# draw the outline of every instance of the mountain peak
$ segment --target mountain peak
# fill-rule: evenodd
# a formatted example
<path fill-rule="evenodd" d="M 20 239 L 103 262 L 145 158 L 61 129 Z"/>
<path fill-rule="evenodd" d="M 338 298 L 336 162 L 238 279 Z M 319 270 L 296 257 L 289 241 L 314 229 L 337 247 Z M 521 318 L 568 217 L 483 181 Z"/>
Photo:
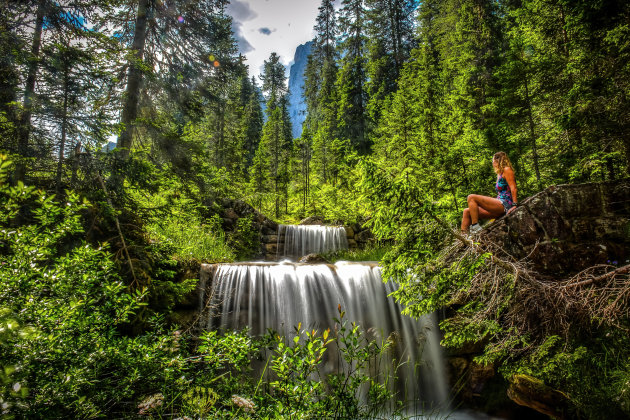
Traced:
<path fill-rule="evenodd" d="M 311 52 L 313 40 L 298 46 L 295 53 L 293 63 L 290 68 L 289 83 L 289 113 L 293 129 L 293 138 L 301 137 L 303 123 L 306 117 L 306 104 L 303 96 L 304 92 L 304 75 L 307 63 L 307 59 Z"/>

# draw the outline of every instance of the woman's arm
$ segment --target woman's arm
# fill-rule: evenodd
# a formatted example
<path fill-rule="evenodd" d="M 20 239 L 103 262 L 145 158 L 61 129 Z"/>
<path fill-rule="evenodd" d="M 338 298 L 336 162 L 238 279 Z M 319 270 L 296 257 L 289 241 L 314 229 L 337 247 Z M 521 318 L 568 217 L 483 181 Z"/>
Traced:
<path fill-rule="evenodd" d="M 503 175 L 507 182 L 510 189 L 511 194 L 513 202 L 516 204 L 518 200 L 517 199 L 517 188 L 515 180 L 514 172 L 510 167 L 506 167 L 505 169 L 504 167 Z"/>

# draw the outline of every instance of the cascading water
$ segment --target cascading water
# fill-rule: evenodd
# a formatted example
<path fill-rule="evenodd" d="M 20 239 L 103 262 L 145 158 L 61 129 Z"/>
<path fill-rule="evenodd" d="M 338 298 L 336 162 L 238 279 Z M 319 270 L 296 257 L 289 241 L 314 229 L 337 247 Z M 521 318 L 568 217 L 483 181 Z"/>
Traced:
<path fill-rule="evenodd" d="M 389 357 L 403 364 L 396 373 L 395 391 L 417 408 L 420 403 L 435 407 L 440 406 L 444 407 L 448 394 L 435 316 L 426 316 L 417 321 L 401 314 L 402 307 L 388 295 L 396 289 L 392 283 L 382 283 L 379 267 L 374 263 L 357 263 L 339 262 L 333 265 L 323 264 L 311 265 L 285 262 L 281 263 L 256 263 L 224 264 L 217 266 L 212 281 L 209 307 L 211 311 L 208 321 L 208 328 L 237 329 L 248 327 L 253 335 L 263 334 L 269 327 L 288 336 L 300 321 L 305 328 L 322 331 L 328 328 L 334 330 L 333 317 L 339 317 L 337 310 L 339 304 L 346 312 L 345 320 L 357 322 L 370 338 L 381 340 L 389 338 L 396 342 Z M 337 365 L 334 360 L 328 360 L 324 367 L 324 373 L 332 373 Z M 391 375 L 392 367 L 385 362 L 382 367 Z M 330 349 L 326 352 L 332 356 L 335 352 Z"/>
<path fill-rule="evenodd" d="M 348 249 L 348 243 L 346 231 L 343 227 L 315 225 L 279 225 L 278 232 L 278 255 L 283 248 L 283 256 L 293 258 L 298 258 L 311 253 L 322 253 Z"/>

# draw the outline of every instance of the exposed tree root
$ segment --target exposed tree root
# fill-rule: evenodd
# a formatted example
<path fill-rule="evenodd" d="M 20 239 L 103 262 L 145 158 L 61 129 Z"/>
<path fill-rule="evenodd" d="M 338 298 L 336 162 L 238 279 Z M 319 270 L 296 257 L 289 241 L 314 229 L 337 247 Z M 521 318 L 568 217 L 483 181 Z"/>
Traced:
<path fill-rule="evenodd" d="M 490 243 L 481 236 L 476 242 L 457 236 L 458 240 L 445 250 L 441 258 L 445 265 L 456 268 L 479 258 L 486 258 L 486 262 L 482 264 L 471 279 L 470 287 L 455 292 L 453 300 L 459 302 L 479 301 L 481 309 L 472 314 L 470 320 L 474 322 L 493 320 L 498 322 L 508 334 L 503 337 L 494 337 L 499 340 L 495 345 L 501 347 L 514 340 L 516 336 L 525 336 L 532 345 L 551 335 L 559 335 L 567 338 L 572 332 L 597 326 L 606 325 L 627 330 L 627 323 L 630 313 L 630 266 L 598 265 L 590 267 L 565 280 L 554 278 L 540 273 L 527 257 L 518 260 L 505 252 L 498 244 Z"/>

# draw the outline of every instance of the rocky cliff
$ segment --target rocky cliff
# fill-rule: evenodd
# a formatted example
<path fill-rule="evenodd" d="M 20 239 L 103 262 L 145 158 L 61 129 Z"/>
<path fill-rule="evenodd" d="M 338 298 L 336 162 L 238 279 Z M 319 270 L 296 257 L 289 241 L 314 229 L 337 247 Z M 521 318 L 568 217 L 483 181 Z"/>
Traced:
<path fill-rule="evenodd" d="M 306 104 L 303 97 L 304 91 L 304 73 L 306 68 L 308 56 L 311 54 L 312 40 L 297 47 L 292 65 L 290 69 L 289 84 L 289 113 L 291 120 L 294 139 L 300 137 L 302 132 L 302 125 L 306 117 Z"/>
<path fill-rule="evenodd" d="M 525 200 L 515 211 L 491 224 L 480 235 L 481 240 L 499 244 L 504 251 L 517 259 L 528 258 L 539 272 L 554 276 L 565 276 L 578 272 L 596 264 L 627 263 L 630 258 L 630 180 L 614 182 L 560 185 L 553 186 Z"/>

